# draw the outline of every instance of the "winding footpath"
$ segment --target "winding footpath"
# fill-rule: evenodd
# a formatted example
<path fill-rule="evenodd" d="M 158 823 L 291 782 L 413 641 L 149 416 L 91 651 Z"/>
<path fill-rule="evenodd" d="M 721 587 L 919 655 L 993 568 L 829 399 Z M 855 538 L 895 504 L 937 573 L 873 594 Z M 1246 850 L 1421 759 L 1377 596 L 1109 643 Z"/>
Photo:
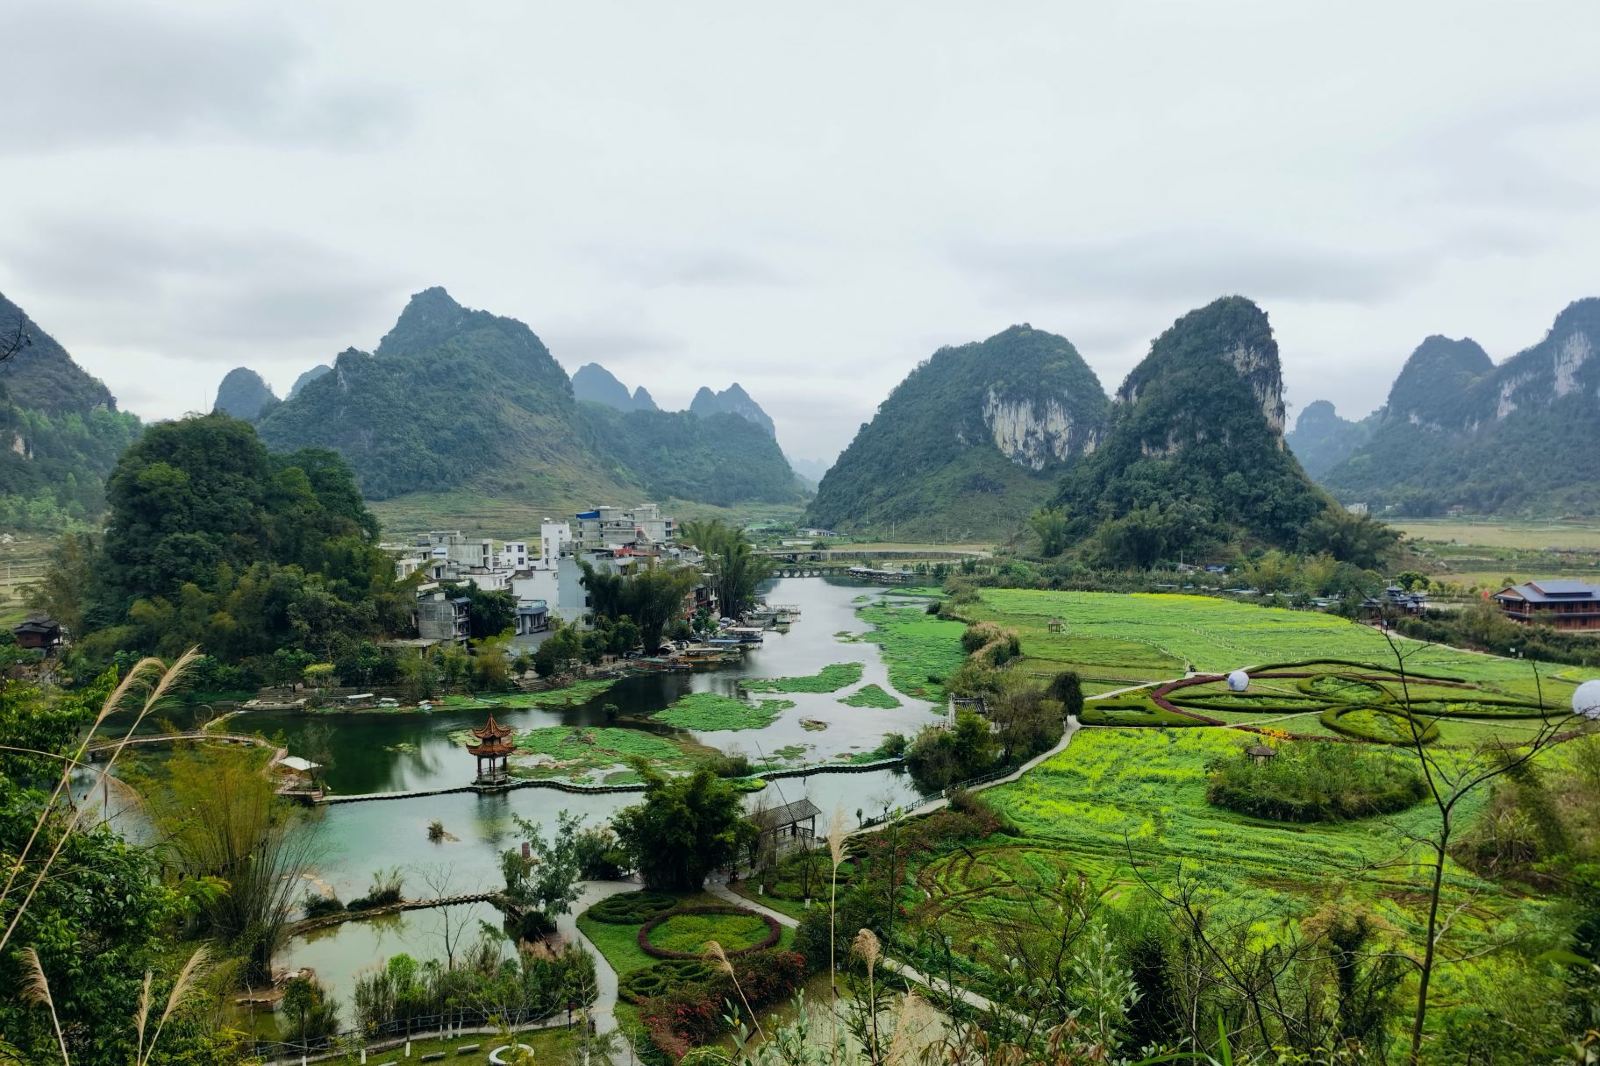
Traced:
<path fill-rule="evenodd" d="M 596 1001 L 590 1012 L 597 1035 L 604 1035 L 618 1030 L 614 1011 L 618 1000 L 618 975 L 599 948 L 588 939 L 577 925 L 577 917 L 602 900 L 614 895 L 638 890 L 640 886 L 637 881 L 585 881 L 580 896 L 569 911 L 557 919 L 557 930 L 566 941 L 580 944 L 594 960 L 596 980 Z"/>

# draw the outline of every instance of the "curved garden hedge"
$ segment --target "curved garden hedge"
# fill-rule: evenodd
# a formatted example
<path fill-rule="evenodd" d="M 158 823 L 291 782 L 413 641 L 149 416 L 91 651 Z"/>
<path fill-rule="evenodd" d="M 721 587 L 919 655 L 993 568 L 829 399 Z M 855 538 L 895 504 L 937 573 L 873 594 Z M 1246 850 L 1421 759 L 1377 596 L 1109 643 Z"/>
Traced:
<path fill-rule="evenodd" d="M 759 942 L 732 950 L 723 945 L 725 955 L 731 958 L 767 950 L 778 944 L 782 931 L 780 924 L 771 916 L 732 905 L 695 905 L 677 907 L 654 916 L 638 929 L 637 940 L 639 948 L 651 957 L 674 960 L 699 960 L 705 958 L 704 951 L 686 952 L 661 948 L 651 942 L 650 935 L 659 927 L 675 918 L 694 915 L 724 915 L 755 918 L 765 923 L 767 930 L 766 936 Z"/>

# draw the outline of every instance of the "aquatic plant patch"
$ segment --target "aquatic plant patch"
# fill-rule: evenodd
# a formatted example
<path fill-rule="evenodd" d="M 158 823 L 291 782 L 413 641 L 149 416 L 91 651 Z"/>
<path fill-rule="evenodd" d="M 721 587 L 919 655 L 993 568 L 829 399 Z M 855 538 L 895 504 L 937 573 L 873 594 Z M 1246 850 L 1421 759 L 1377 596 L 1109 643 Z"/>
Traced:
<path fill-rule="evenodd" d="M 709 692 L 684 695 L 667 708 L 652 715 L 652 719 L 680 728 L 706 732 L 754 729 L 763 728 L 775 721 L 780 713 L 795 706 L 793 701 L 781 699 L 766 699 L 754 702 Z"/>
<path fill-rule="evenodd" d="M 741 683 L 744 688 L 753 692 L 813 693 L 829 693 L 838 691 L 860 681 L 864 670 L 864 664 L 859 662 L 826 665 L 818 673 L 804 676 L 746 680 Z"/>
<path fill-rule="evenodd" d="M 564 777 L 579 781 L 589 772 L 622 764 L 636 758 L 645 760 L 664 770 L 685 770 L 711 750 L 641 731 L 609 727 L 599 728 L 552 726 L 517 732 L 512 739 L 515 747 L 510 766 L 516 776 L 537 778 Z M 464 742 L 472 742 L 471 733 L 464 731 L 450 735 Z"/>
<path fill-rule="evenodd" d="M 491 709 L 504 708 L 521 709 L 577 706 L 586 703 L 607 691 L 617 683 L 617 678 L 576 681 L 564 687 L 538 692 L 524 692 L 465 695 L 458 694 L 445 696 L 436 705 L 448 709 Z"/>
<path fill-rule="evenodd" d="M 890 683 L 895 690 L 915 698 L 936 702 L 943 700 L 945 683 L 964 661 L 966 654 L 960 642 L 966 624 L 928 615 L 923 607 L 866 606 L 858 612 L 861 619 L 875 628 L 861 639 L 880 645 L 888 670 Z"/>
<path fill-rule="evenodd" d="M 876 684 L 868 684 L 855 692 L 841 698 L 837 701 L 847 706 L 861 708 L 894 709 L 903 706 L 902 702 L 894 695 Z"/>

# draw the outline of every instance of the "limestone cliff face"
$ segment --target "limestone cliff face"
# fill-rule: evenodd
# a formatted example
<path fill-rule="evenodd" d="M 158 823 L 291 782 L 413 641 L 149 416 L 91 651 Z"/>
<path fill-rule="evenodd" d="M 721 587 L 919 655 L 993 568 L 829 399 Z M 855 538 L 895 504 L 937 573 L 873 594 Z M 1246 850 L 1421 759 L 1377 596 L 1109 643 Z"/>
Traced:
<path fill-rule="evenodd" d="M 1250 387 L 1269 425 L 1281 437 L 1286 427 L 1286 409 L 1282 394 L 1283 388 L 1280 363 L 1276 351 L 1270 351 L 1240 342 L 1225 354 L 1225 359 Z"/>
<path fill-rule="evenodd" d="M 1074 456 L 1091 453 L 1097 445 L 1102 426 L 1099 421 L 1087 424 L 1076 421 L 1069 409 L 1070 399 L 1054 396 L 1020 395 L 1002 396 L 992 386 L 985 394 L 982 412 L 983 420 L 996 447 L 1012 461 L 1038 472 L 1053 463 L 1063 463 Z"/>
<path fill-rule="evenodd" d="M 1103 386 L 1067 339 L 1022 323 L 980 342 L 940 349 L 908 374 L 822 479 L 810 512 L 811 522 L 829 528 L 946 540 L 1011 532 L 1049 497 L 1061 474 L 1100 446 L 1110 408 Z"/>

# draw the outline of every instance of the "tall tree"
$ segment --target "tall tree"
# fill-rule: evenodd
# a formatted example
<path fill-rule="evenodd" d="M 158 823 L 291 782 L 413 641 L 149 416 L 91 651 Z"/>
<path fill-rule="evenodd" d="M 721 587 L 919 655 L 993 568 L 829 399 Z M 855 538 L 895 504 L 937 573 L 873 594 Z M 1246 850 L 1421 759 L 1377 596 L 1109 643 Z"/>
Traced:
<path fill-rule="evenodd" d="M 704 767 L 687 776 L 666 778 L 641 760 L 634 765 L 647 783 L 643 803 L 619 811 L 612 824 L 618 839 L 648 888 L 675 891 L 699 890 L 708 872 L 734 859 L 756 839 L 757 829 L 745 816 L 742 798 L 732 786 Z"/>
<path fill-rule="evenodd" d="M 771 574 L 771 561 L 756 553 L 742 530 L 733 527 L 719 519 L 685 522 L 678 533 L 680 542 L 697 547 L 705 556 L 720 607 L 724 615 L 737 617 L 754 605 L 759 586 Z"/>

